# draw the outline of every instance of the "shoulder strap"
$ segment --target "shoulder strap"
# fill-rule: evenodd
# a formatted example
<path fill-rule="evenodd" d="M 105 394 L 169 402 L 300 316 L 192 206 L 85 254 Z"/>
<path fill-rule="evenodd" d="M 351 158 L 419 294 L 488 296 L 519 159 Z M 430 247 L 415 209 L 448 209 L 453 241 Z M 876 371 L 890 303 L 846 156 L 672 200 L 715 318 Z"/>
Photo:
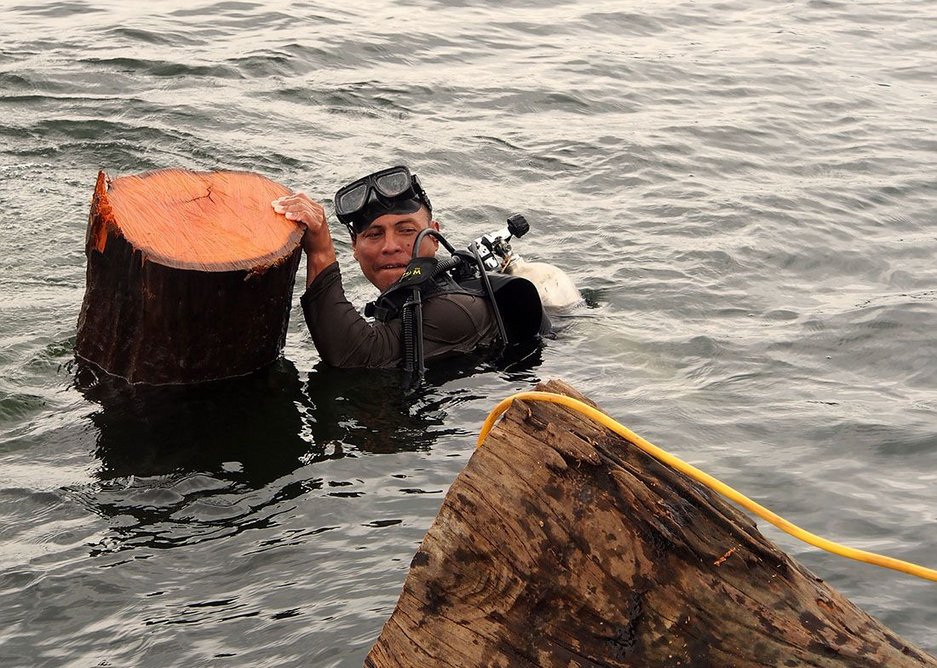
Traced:
<path fill-rule="evenodd" d="M 381 322 L 385 322 L 399 316 L 401 309 L 412 293 L 414 288 L 418 289 L 424 295 L 429 295 L 441 289 L 438 283 L 434 279 L 434 273 L 439 261 L 434 257 L 417 257 L 410 261 L 401 277 L 378 297 L 375 301 L 365 305 L 365 315 L 375 318 Z"/>

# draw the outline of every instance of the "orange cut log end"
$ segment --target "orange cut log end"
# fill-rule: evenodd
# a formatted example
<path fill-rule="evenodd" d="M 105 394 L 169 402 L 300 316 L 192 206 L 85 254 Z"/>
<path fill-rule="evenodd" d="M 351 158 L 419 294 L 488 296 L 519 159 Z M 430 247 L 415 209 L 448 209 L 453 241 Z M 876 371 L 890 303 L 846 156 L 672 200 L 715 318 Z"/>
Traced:
<path fill-rule="evenodd" d="M 119 234 L 148 261 L 174 268 L 207 271 L 228 271 L 263 267 L 284 256 L 284 250 L 295 248 L 301 238 L 303 230 L 301 226 L 274 212 L 270 204 L 272 200 L 290 193 L 289 189 L 259 175 L 246 172 L 196 172 L 179 169 L 167 169 L 109 180 L 103 171 L 98 176 L 92 209 L 95 216 L 89 229 L 88 248 L 103 252 L 111 235 Z"/>

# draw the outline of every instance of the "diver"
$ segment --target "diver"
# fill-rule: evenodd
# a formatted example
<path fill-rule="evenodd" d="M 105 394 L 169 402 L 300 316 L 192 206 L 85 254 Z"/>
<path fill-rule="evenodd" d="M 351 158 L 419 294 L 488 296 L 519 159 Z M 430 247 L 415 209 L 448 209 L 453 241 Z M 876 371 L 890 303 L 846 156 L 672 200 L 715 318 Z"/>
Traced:
<path fill-rule="evenodd" d="M 408 363 L 408 314 L 416 313 L 416 350 L 416 364 L 421 367 L 422 361 L 512 344 L 539 336 L 549 326 L 535 286 L 525 279 L 506 276 L 489 277 L 480 261 L 474 263 L 472 253 L 456 252 L 441 235 L 439 223 L 434 219 L 432 205 L 417 176 L 404 166 L 395 166 L 360 178 L 337 190 L 334 201 L 336 216 L 350 232 L 353 253 L 365 277 L 382 293 L 367 313 L 377 316 L 370 322 L 346 299 L 333 241 L 322 205 L 300 192 L 272 201 L 273 210 L 306 227 L 301 244 L 307 258 L 306 289 L 300 300 L 308 328 L 322 360 L 332 367 L 394 368 Z M 447 261 L 435 259 L 441 242 L 452 255 Z"/>

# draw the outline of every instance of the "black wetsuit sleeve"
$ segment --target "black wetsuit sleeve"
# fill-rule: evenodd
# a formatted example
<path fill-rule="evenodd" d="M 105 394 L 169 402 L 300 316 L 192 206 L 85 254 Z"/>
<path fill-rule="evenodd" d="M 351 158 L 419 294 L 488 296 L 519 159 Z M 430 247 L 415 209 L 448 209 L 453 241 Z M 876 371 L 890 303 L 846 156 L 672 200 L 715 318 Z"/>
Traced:
<path fill-rule="evenodd" d="M 391 368 L 400 365 L 403 355 L 400 318 L 384 323 L 372 323 L 365 319 L 345 297 L 338 264 L 334 263 L 321 272 L 312 282 L 301 299 L 304 316 L 315 345 L 323 361 L 332 367 L 349 367 Z M 441 293 L 427 298 L 423 305 L 424 341 L 424 358 L 428 359 L 454 353 L 467 352 L 491 342 L 497 334 L 497 326 L 486 299 L 472 295 L 457 293 Z"/>

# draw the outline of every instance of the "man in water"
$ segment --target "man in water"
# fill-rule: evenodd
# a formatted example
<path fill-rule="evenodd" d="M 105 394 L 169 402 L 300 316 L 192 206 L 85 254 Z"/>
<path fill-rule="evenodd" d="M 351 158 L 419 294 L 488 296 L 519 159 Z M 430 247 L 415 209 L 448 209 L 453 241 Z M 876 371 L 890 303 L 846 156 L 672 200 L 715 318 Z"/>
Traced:
<path fill-rule="evenodd" d="M 397 367 L 403 359 L 402 323 L 399 317 L 382 322 L 368 322 L 345 297 L 335 250 L 323 207 L 303 193 L 280 197 L 272 203 L 275 211 L 305 226 L 302 244 L 307 259 L 306 290 L 301 299 L 304 315 L 315 345 L 323 361 L 331 366 L 385 368 Z M 349 229 L 354 256 L 365 277 L 383 293 L 402 276 L 409 261 L 417 235 L 423 229 L 439 230 L 439 223 L 433 219 L 431 203 L 417 178 L 405 167 L 394 167 L 368 175 L 345 186 L 336 193 L 335 206 L 338 218 Z M 486 298 L 462 292 L 441 291 L 428 295 L 423 302 L 423 331 L 425 359 L 475 350 L 494 341 L 498 333 L 497 323 Z M 439 241 L 428 234 L 420 244 L 419 256 L 434 257 Z"/>

